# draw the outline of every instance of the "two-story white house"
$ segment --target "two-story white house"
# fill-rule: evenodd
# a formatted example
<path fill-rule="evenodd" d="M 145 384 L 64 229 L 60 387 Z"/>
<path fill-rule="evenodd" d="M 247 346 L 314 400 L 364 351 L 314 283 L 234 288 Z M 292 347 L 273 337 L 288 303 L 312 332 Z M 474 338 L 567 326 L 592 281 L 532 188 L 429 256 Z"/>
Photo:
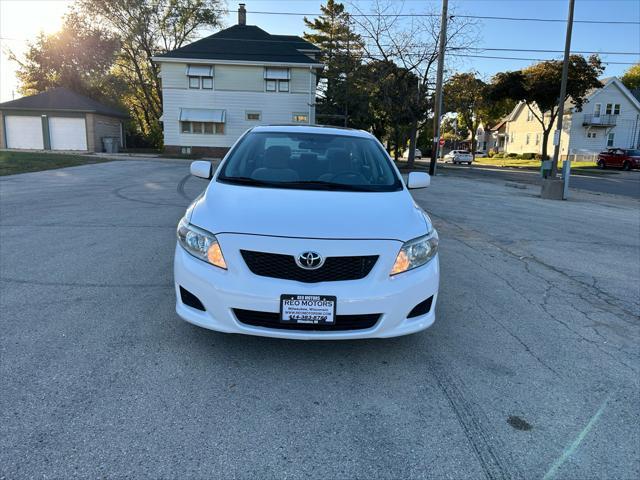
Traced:
<path fill-rule="evenodd" d="M 178 49 L 152 58 L 160 67 L 162 86 L 163 113 L 161 119 L 163 126 L 165 150 L 170 153 L 194 153 L 221 157 L 247 129 L 262 124 L 315 124 L 315 100 L 317 71 L 323 67 L 315 58 L 320 51 L 317 47 L 297 36 L 270 34 L 256 26 L 246 24 L 246 10 L 244 4 L 240 4 L 238 12 L 238 24 Z"/>
<path fill-rule="evenodd" d="M 615 77 L 602 79 L 602 87 L 589 92 L 580 112 L 576 111 L 569 99 L 565 107 L 565 114 L 560 144 L 560 158 L 585 159 L 594 159 L 598 152 L 611 148 L 640 148 L 640 101 Z M 504 128 L 504 140 L 496 149 L 511 153 L 541 153 L 542 143 L 542 127 L 533 113 L 525 103 L 521 102 L 514 109 L 499 125 Z M 553 130 L 548 145 L 548 155 L 553 154 Z M 496 143 L 501 139 L 495 126 L 493 130 Z M 534 107 L 535 114 L 540 115 L 539 111 Z"/>

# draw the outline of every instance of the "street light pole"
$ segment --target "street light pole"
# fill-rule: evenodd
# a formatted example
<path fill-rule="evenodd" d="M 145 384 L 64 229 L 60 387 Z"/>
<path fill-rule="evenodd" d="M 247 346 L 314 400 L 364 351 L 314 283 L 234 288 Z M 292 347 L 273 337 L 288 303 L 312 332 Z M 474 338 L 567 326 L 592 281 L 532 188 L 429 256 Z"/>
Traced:
<path fill-rule="evenodd" d="M 440 129 L 440 119 L 442 108 L 442 91 L 445 49 L 447 24 L 448 0 L 442 0 L 442 9 L 439 42 L 439 48 L 437 69 L 437 73 L 433 120 L 434 124 L 433 133 L 434 131 L 432 153 L 429 168 L 429 173 L 431 176 L 435 175 L 436 167 L 438 156 Z"/>
<path fill-rule="evenodd" d="M 566 94 L 571 41 L 572 33 L 574 6 L 575 0 L 569 0 L 569 8 L 566 33 L 564 56 L 560 94 L 558 109 L 558 113 L 556 133 L 554 136 L 554 150 L 551 173 L 551 178 L 556 177 L 560 150 L 560 139 L 562 132 L 563 125 L 564 107 Z"/>

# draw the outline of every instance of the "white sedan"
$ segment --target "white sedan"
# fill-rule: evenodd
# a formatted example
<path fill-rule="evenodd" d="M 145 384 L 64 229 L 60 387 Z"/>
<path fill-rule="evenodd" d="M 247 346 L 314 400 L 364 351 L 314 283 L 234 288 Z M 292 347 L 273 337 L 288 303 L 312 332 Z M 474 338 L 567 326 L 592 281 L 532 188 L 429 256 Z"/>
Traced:
<path fill-rule="evenodd" d="M 467 150 L 452 150 L 444 157 L 449 160 L 454 164 L 466 163 L 470 165 L 473 161 L 473 157 L 471 153 Z"/>
<path fill-rule="evenodd" d="M 431 178 L 423 172 L 411 172 L 406 183 L 380 143 L 374 136 L 362 131 L 306 126 L 268 126 L 252 128 L 237 141 L 214 174 L 210 162 L 193 162 L 191 174 L 211 180 L 205 191 L 189 208 L 178 224 L 174 268 L 177 313 L 185 320 L 202 327 L 223 332 L 298 339 L 347 339 L 400 336 L 422 330 L 434 324 L 439 282 L 438 235 L 428 215 L 415 204 L 408 189 L 428 187 Z"/>

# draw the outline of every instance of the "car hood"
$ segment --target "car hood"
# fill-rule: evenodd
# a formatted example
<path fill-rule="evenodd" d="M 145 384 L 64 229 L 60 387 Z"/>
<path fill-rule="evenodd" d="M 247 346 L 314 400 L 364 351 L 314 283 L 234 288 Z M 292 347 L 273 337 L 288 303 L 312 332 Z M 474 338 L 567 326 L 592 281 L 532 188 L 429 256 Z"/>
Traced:
<path fill-rule="evenodd" d="M 345 192 L 267 188 L 232 185 L 212 181 L 204 194 L 196 200 L 188 212 L 192 224 L 216 234 L 223 233 L 236 233 L 309 238 L 356 239 L 392 239 L 404 241 L 426 234 L 429 228 L 422 210 L 417 207 L 406 190 L 394 192 Z"/>

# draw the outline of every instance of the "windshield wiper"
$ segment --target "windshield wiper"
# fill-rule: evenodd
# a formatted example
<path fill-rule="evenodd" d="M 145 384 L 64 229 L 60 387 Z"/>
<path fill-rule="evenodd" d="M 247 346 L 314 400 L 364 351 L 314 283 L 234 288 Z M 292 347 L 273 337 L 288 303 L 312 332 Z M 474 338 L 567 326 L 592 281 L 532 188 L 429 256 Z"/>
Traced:
<path fill-rule="evenodd" d="M 338 191 L 375 191 L 366 185 L 354 185 L 331 182 L 313 180 L 311 181 L 300 181 L 286 182 L 285 185 L 295 188 L 297 187 L 315 189 L 322 189 Z"/>
<path fill-rule="evenodd" d="M 224 182 L 245 185 L 270 186 L 268 187 L 278 186 L 280 182 L 272 182 L 260 180 L 249 177 L 242 176 L 238 177 L 228 177 L 219 177 L 218 180 Z"/>
<path fill-rule="evenodd" d="M 336 191 L 375 191 L 366 186 L 343 184 L 324 181 L 290 181 L 284 182 L 260 180 L 244 176 L 239 177 L 220 177 L 217 179 L 223 182 L 245 185 L 262 186 L 276 188 L 291 188 L 327 190 Z"/>

